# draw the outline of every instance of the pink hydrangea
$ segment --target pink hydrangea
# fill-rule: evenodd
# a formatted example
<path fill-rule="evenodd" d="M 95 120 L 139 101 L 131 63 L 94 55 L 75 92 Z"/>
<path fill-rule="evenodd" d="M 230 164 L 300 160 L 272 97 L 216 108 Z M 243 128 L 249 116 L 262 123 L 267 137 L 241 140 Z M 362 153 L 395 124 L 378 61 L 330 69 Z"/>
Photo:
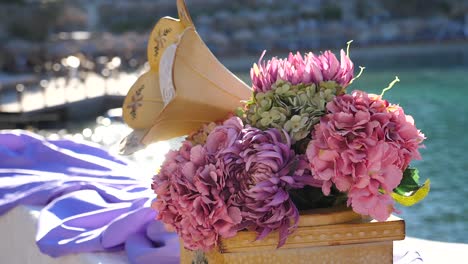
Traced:
<path fill-rule="evenodd" d="M 342 49 L 340 62 L 331 51 L 326 51 L 318 57 L 311 52 L 307 53 L 302 56 L 299 52 L 294 55 L 290 53 L 287 59 L 279 59 L 275 57 L 266 62 L 262 61 L 265 52 L 264 51 L 257 64 L 250 71 L 254 92 L 266 92 L 271 90 L 272 85 L 278 80 L 288 81 L 294 85 L 299 84 L 309 84 L 314 83 L 318 84 L 323 81 L 334 81 L 343 87 L 348 86 L 354 75 L 354 66 L 352 62 Z"/>
<path fill-rule="evenodd" d="M 324 181 L 322 188 L 324 194 L 328 195 L 333 184 L 341 192 L 348 192 L 348 203 L 356 212 L 373 217 L 378 220 L 386 220 L 394 210 L 390 193 L 400 184 L 403 172 L 407 167 L 412 159 L 419 159 L 420 155 L 418 149 L 425 136 L 414 126 L 413 118 L 405 115 L 402 108 L 395 105 L 391 105 L 380 97 L 375 95 L 370 95 L 360 91 L 356 91 L 350 94 L 338 96 L 332 101 L 327 104 L 327 113 L 316 126 L 306 153 L 315 178 Z"/>
<path fill-rule="evenodd" d="M 211 249 L 217 244 L 219 237 L 233 237 L 237 231 L 236 227 L 241 221 L 241 215 L 238 207 L 225 204 L 229 197 L 223 191 L 225 187 L 225 178 L 223 173 L 215 164 L 214 158 L 209 156 L 201 145 L 193 146 L 189 141 L 185 141 L 179 151 L 173 151 L 169 152 L 159 174 L 155 176 L 152 187 L 157 195 L 157 199 L 152 206 L 159 212 L 157 218 L 176 231 L 182 239 L 186 248 L 193 250 L 202 250 L 207 251 Z"/>

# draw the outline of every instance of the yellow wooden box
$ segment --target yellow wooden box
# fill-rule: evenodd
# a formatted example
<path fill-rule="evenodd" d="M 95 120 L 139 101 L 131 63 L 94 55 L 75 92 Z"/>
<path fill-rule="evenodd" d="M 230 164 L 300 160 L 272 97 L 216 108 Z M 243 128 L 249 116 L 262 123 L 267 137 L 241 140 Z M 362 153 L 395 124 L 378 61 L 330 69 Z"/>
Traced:
<path fill-rule="evenodd" d="M 277 250 L 278 232 L 273 232 L 262 240 L 255 241 L 256 233 L 248 231 L 240 231 L 235 237 L 228 239 L 222 239 L 216 249 L 207 253 L 190 251 L 181 246 L 181 264 L 198 263 L 230 264 L 241 263 L 245 264 L 252 263 L 287 263 L 291 264 L 300 263 L 377 263 L 381 264 L 393 263 L 393 240 L 403 240 L 405 236 L 405 222 L 401 219 L 392 215 L 386 222 L 378 222 L 374 220 L 364 218 L 349 210 L 325 209 L 311 211 L 301 214 L 299 226 L 295 232 L 289 236 L 285 245 Z"/>

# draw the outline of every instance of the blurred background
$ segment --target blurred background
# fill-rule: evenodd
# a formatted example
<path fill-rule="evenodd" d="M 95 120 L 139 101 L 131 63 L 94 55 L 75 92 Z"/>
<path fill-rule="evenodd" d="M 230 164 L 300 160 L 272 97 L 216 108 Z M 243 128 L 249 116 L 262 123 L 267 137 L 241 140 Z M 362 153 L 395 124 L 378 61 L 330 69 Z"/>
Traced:
<path fill-rule="evenodd" d="M 422 160 L 413 164 L 419 168 L 422 179 L 431 178 L 433 190 L 425 201 L 409 209 L 401 208 L 401 216 L 407 220 L 407 232 L 410 236 L 435 240 L 468 243 L 468 177 L 468 141 L 465 134 L 468 128 L 468 0 L 292 0 L 288 1 L 272 0 L 186 0 L 199 33 L 215 55 L 232 71 L 250 84 L 248 70 L 264 50 L 268 51 L 266 57 L 285 56 L 290 51 L 320 51 L 326 49 L 338 50 L 346 47 L 346 42 L 352 39 L 351 57 L 355 63 L 366 67 L 364 75 L 349 88 L 379 93 L 397 74 L 402 81 L 385 95 L 386 99 L 403 106 L 406 112 L 414 117 L 417 125 L 427 136 Z M 136 79 L 146 68 L 146 44 L 149 32 L 161 16 L 176 16 L 175 0 L 0 0 L 0 129 L 21 128 L 33 131 L 50 138 L 66 138 L 91 141 L 117 153 L 119 140 L 131 131 L 121 120 L 121 105 L 126 92 Z M 164 155 L 176 141 L 156 143 L 130 157 L 146 168 L 141 177 L 149 178 L 163 159 Z"/>

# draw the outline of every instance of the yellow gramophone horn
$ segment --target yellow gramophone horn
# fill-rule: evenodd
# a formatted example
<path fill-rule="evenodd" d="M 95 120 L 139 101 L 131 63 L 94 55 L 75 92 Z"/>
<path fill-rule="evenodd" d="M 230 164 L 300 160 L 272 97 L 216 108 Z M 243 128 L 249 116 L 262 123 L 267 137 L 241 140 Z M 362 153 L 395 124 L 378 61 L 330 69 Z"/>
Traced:
<path fill-rule="evenodd" d="M 191 26 L 192 22 L 184 1 L 178 0 L 177 3 L 179 14 L 181 14 L 181 20 L 168 17 L 164 17 L 159 20 L 153 29 L 148 40 L 147 51 L 147 56 L 150 67 L 150 71 L 142 75 L 132 87 L 124 101 L 123 108 L 123 117 L 126 123 L 133 129 L 142 129 L 151 127 L 154 123 L 155 119 L 164 107 L 159 81 L 159 70 L 161 58 L 169 46 L 179 41 L 179 38 L 187 26 Z"/>
<path fill-rule="evenodd" d="M 248 99 L 252 92 L 250 88 L 223 66 L 209 50 L 196 31 L 185 4 L 184 0 L 177 0 L 177 6 L 180 20 L 165 17 L 159 21 L 152 32 L 148 46 L 148 59 L 150 63 L 151 71 L 141 76 L 130 90 L 123 105 L 123 116 L 128 125 L 135 129 L 127 138 L 122 141 L 121 152 L 125 154 L 129 154 L 155 141 L 166 140 L 174 137 L 186 135 L 196 130 L 202 125 L 206 123 L 223 119 L 240 105 L 240 101 Z M 164 37 L 164 41 L 159 40 L 160 35 Z"/>
<path fill-rule="evenodd" d="M 240 101 L 248 99 L 252 92 L 249 87 L 234 75 L 217 60 L 193 28 L 188 28 L 183 34 L 175 52 L 174 61 L 172 68 L 172 75 L 175 92 L 174 98 L 167 105 L 157 118 L 155 123 L 148 133 L 141 142 L 146 145 L 154 141 L 165 140 L 177 136 L 182 136 L 194 131 L 206 123 L 223 119 L 240 105 Z"/>
<path fill-rule="evenodd" d="M 187 8 L 184 0 L 177 0 L 177 5 L 178 13 L 180 20 L 185 27 L 193 26 L 193 23 L 190 15 Z"/>
<path fill-rule="evenodd" d="M 142 138 L 148 133 L 149 129 L 144 129 L 140 130 L 135 130 L 133 131 L 120 142 L 120 154 L 123 155 L 130 155 L 139 150 L 143 149 L 146 146 L 141 143 Z"/>
<path fill-rule="evenodd" d="M 162 98 L 159 81 L 159 74 L 153 71 L 149 71 L 141 76 L 130 89 L 124 101 L 123 108 L 123 117 L 125 121 L 131 128 L 138 129 L 150 128 L 154 123 L 156 118 L 165 106 Z"/>
<path fill-rule="evenodd" d="M 158 71 L 161 57 L 167 47 L 176 42 L 184 30 L 184 29 L 188 27 L 193 26 L 193 23 L 184 1 L 185 0 L 177 0 L 177 6 L 179 17 L 181 19 L 175 19 L 171 17 L 164 17 L 160 19 L 153 29 L 150 35 L 147 47 L 147 53 L 148 61 L 152 70 Z"/>
<path fill-rule="evenodd" d="M 185 28 L 184 24 L 180 20 L 169 17 L 165 17 L 160 19 L 153 29 L 151 33 L 148 41 L 147 50 L 147 55 L 149 64 L 152 70 L 157 71 L 159 70 L 159 65 L 161 57 L 167 47 L 177 42 L 180 35 L 181 35 Z"/>

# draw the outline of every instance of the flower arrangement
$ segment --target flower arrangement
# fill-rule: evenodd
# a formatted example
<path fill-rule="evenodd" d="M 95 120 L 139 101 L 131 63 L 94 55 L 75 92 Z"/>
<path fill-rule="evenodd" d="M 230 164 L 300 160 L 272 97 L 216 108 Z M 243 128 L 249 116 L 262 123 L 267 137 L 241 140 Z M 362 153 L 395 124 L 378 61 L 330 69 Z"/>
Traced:
<path fill-rule="evenodd" d="M 318 55 L 311 53 L 290 55 L 284 59 L 273 58 L 267 61 L 263 60 L 265 52 L 251 70 L 253 94 L 250 100 L 239 102 L 240 107 L 224 120 L 207 124 L 185 139 L 180 149 L 170 151 L 158 174 L 154 177 L 152 187 L 158 197 L 152 205 L 159 212 L 158 218 L 178 233 L 187 249 L 208 251 L 214 248 L 220 239 L 232 237 L 242 230 L 256 231 L 260 240 L 273 231 L 279 231 L 278 248 L 282 246 L 297 226 L 300 210 L 345 205 L 360 214 L 384 221 L 395 211 L 395 201 L 404 205 L 411 205 L 424 198 L 429 189 L 429 181 L 420 186 L 417 169 L 408 166 L 412 160 L 421 158 L 418 150 L 425 137 L 416 127 L 411 116 L 405 114 L 402 107 L 387 102 L 382 95 L 369 94 L 358 90 L 348 93 L 349 87 L 355 79 L 353 62 L 349 59 L 349 45 L 348 52 L 341 50 L 340 60 L 329 50 Z"/>

